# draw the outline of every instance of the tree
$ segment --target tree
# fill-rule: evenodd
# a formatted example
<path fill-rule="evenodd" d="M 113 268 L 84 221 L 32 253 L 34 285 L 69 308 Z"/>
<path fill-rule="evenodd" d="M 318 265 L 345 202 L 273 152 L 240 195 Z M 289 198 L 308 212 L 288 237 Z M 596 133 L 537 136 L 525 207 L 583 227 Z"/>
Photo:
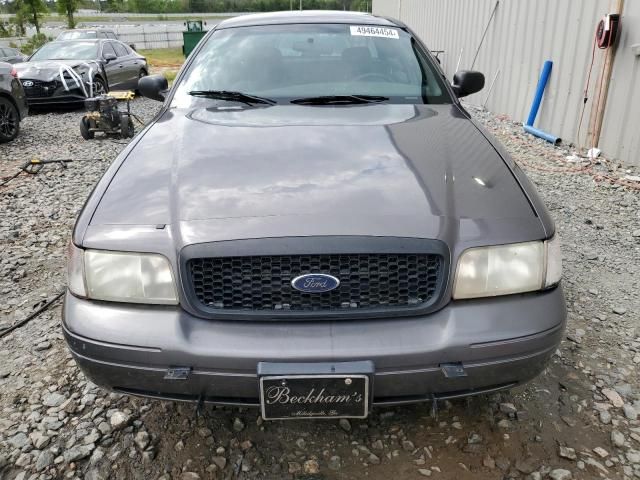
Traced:
<path fill-rule="evenodd" d="M 40 33 L 40 22 L 42 15 L 48 11 L 43 1 L 41 0 L 22 0 L 23 5 L 21 10 L 24 10 L 24 15 L 28 20 L 35 28 L 38 36 Z"/>
<path fill-rule="evenodd" d="M 77 0 L 57 0 L 57 10 L 60 15 L 65 15 L 67 18 L 67 24 L 69 29 L 75 28 L 75 23 L 74 14 L 77 10 Z"/>

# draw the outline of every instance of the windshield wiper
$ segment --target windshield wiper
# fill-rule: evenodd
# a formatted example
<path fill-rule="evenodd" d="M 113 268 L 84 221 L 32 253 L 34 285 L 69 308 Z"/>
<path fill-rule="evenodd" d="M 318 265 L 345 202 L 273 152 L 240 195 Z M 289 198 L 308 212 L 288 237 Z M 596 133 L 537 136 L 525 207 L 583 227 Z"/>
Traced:
<path fill-rule="evenodd" d="M 291 100 L 291 103 L 303 105 L 337 105 L 360 104 L 377 103 L 389 100 L 389 98 L 384 96 L 365 95 L 361 95 L 335 95 L 299 98 Z"/>
<path fill-rule="evenodd" d="M 266 104 L 273 105 L 277 102 L 268 98 L 247 94 L 242 92 L 221 90 L 195 90 L 189 92 L 189 95 L 221 100 L 236 101 L 250 105 L 255 104 Z"/>

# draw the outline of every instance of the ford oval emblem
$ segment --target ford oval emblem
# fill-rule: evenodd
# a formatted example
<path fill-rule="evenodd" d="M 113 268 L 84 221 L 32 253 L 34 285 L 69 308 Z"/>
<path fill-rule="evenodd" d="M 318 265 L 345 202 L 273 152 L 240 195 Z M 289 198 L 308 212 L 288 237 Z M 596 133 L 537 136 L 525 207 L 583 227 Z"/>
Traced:
<path fill-rule="evenodd" d="M 340 280 L 333 276 L 325 274 L 305 274 L 295 278 L 290 282 L 293 288 L 299 291 L 307 293 L 321 293 L 333 290 L 339 286 Z"/>

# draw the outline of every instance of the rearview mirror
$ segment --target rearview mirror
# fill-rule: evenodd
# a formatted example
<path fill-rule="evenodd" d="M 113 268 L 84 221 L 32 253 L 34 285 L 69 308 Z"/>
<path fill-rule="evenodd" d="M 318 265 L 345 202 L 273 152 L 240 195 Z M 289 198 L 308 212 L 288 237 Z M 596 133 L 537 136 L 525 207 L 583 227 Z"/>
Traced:
<path fill-rule="evenodd" d="M 108 63 L 111 61 L 115 60 L 117 58 L 116 55 L 115 55 L 111 53 L 105 53 L 103 56 L 104 60 Z"/>
<path fill-rule="evenodd" d="M 143 96 L 155 100 L 163 102 L 165 99 L 166 92 L 168 91 L 168 80 L 162 75 L 155 75 L 145 76 L 139 79 L 138 85 L 138 89 Z"/>
<path fill-rule="evenodd" d="M 485 82 L 484 76 L 481 72 L 469 70 L 463 70 L 456 72 L 453 78 L 453 83 L 452 88 L 458 97 L 464 97 L 472 94 L 478 92 L 483 89 Z"/>

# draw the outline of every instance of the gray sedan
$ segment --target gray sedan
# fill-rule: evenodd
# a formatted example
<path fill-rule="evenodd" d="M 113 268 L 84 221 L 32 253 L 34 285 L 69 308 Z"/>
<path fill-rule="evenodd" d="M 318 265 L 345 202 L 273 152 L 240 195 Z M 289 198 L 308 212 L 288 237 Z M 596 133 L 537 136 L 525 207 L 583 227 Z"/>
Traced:
<path fill-rule="evenodd" d="M 27 116 L 28 110 L 24 91 L 17 77 L 17 73 L 12 64 L 0 62 L 0 143 L 8 142 L 16 138 L 19 133 L 20 127 L 20 122 Z"/>
<path fill-rule="evenodd" d="M 449 85 L 433 56 L 409 28 L 392 20 L 348 12 L 290 12 L 239 17 L 223 21 L 202 40 L 169 90 L 165 78 L 153 75 L 140 81 L 141 93 L 163 102 L 162 110 L 115 161 L 90 196 L 77 221 L 69 249 L 69 287 L 64 306 L 63 328 L 71 353 L 90 379 L 104 387 L 129 394 L 165 399 L 259 407 L 265 419 L 366 417 L 372 407 L 488 393 L 526 382 L 542 371 L 564 335 L 566 309 L 562 287 L 560 248 L 553 221 L 531 183 L 499 143 L 468 115 L 458 99 L 483 89 L 484 76 L 476 71 L 460 71 Z"/>

